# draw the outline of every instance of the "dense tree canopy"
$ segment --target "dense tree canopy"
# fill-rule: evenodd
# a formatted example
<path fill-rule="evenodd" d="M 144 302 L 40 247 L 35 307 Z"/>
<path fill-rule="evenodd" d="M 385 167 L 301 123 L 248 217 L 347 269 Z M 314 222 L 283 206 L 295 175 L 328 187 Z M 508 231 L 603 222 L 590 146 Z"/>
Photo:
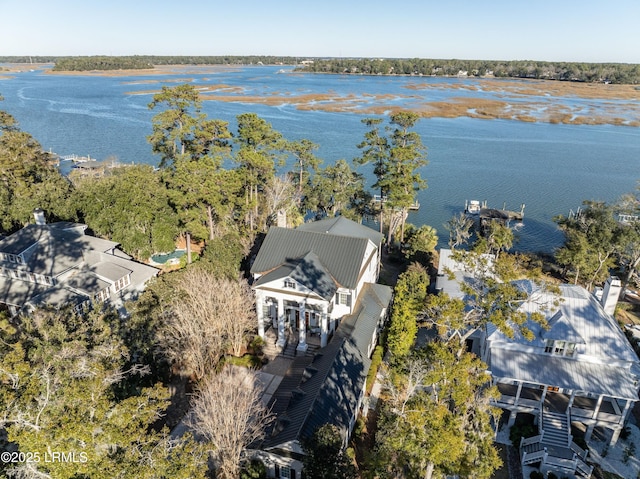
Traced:
<path fill-rule="evenodd" d="M 345 453 L 343 449 L 343 440 L 338 428 L 330 424 L 325 424 L 317 429 L 312 437 L 303 442 L 303 448 L 305 455 L 303 460 L 304 468 L 304 477 L 311 479 L 356 479 L 358 476 L 353 462 Z"/>
<path fill-rule="evenodd" d="M 461 355 L 447 344 L 435 341 L 403 363 L 403 367 L 390 372 L 385 383 L 389 396 L 382 409 L 377 435 L 378 471 L 382 478 L 429 478 L 455 475 L 465 477 L 489 478 L 501 462 L 493 445 L 493 431 L 490 422 L 498 416 L 498 410 L 490 406 L 489 399 L 496 396 L 496 391 L 485 384 L 491 379 L 486 373 L 486 366 L 473 354 L 465 352 Z"/>
<path fill-rule="evenodd" d="M 0 115 L 0 232 L 12 233 L 32 220 L 33 209 L 42 208 L 49 219 L 68 218 L 71 213 L 68 200 L 72 187 L 68 180 L 64 178 L 52 163 L 50 155 L 43 151 L 39 143 L 29 134 L 20 130 L 15 119 L 4 111 Z"/>
<path fill-rule="evenodd" d="M 418 59 L 341 58 L 337 59 L 318 59 L 299 68 L 304 71 L 323 73 L 378 75 L 400 75 L 457 76 L 463 71 L 465 75 L 478 77 L 489 75 L 500 77 L 542 79 L 585 82 L 640 83 L 640 64 L 600 63 L 585 63 L 530 61 L 465 60 L 457 59 Z"/>
<path fill-rule="evenodd" d="M 173 251 L 178 233 L 177 216 L 170 203 L 170 193 L 160 175 L 155 172 L 151 166 L 143 165 L 121 167 L 111 170 L 111 174 L 102 178 L 88 178 L 79 180 L 76 184 L 76 189 L 73 195 L 75 206 L 78 210 L 78 216 L 89 225 L 96 234 L 121 244 L 123 250 L 140 260 L 147 260 L 153 253 Z"/>
<path fill-rule="evenodd" d="M 145 388 L 137 386 L 137 376 L 146 374 L 147 366 L 131 363 L 128 348 L 115 332 L 119 317 L 108 311 L 94 311 L 82 317 L 67 309 L 59 311 L 37 310 L 31 317 L 21 317 L 19 324 L 4 323 L 0 335 L 0 427 L 7 429 L 8 441 L 24 452 L 39 452 L 40 462 L 0 465 L 29 477 L 74 478 L 81 477 L 150 477 L 179 478 L 203 477 L 206 470 L 205 450 L 185 436 L 184 440 L 170 441 L 166 430 L 156 432 L 151 428 L 168 405 L 168 390 L 160 385 Z M 75 452 L 76 461 L 46 462 L 44 455 L 52 451 Z"/>

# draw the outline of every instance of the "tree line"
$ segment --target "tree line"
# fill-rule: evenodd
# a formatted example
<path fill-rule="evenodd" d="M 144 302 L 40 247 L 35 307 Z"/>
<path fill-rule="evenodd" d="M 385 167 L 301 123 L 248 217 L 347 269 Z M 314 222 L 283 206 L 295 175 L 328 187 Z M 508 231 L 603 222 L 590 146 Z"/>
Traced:
<path fill-rule="evenodd" d="M 491 76 L 501 78 L 520 78 L 588 82 L 604 82 L 626 84 L 640 84 L 640 64 L 555 62 L 519 60 L 509 61 L 438 59 L 336 58 L 330 59 L 318 59 L 297 68 L 301 71 L 321 73 L 369 75 L 412 75 L 435 76 L 454 76 L 461 75 L 478 77 Z"/>
<path fill-rule="evenodd" d="M 145 69 L 161 65 L 297 65 L 297 71 L 320 73 L 371 75 L 412 75 L 435 76 L 456 76 L 461 74 L 474 77 L 518 78 L 569 81 L 593 83 L 640 84 L 640 65 L 623 63 L 550 62 L 546 61 L 522 60 L 503 61 L 499 60 L 429 59 L 415 58 L 329 58 L 251 55 L 247 56 L 170 56 L 135 55 L 131 56 L 75 56 L 71 57 L 49 56 L 8 56 L 0 57 L 0 63 L 55 63 L 53 71 L 79 71 L 100 70 Z"/>

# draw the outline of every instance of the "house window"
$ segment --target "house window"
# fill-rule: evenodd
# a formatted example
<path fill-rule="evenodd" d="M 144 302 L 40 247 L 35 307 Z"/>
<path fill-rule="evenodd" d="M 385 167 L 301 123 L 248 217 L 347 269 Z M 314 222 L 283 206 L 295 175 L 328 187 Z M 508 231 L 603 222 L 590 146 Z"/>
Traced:
<path fill-rule="evenodd" d="M 114 287 L 116 292 L 120 291 L 122 289 L 128 285 L 130 284 L 130 275 L 126 275 L 114 283 Z"/>
<path fill-rule="evenodd" d="M 289 279 L 285 279 L 284 282 L 284 288 L 295 289 L 296 287 L 296 283 Z"/>
<path fill-rule="evenodd" d="M 107 289 L 100 291 L 97 295 L 96 293 L 95 299 L 100 302 L 102 302 L 106 301 L 109 297 L 109 290 L 107 287 Z"/>
<path fill-rule="evenodd" d="M 553 351 L 553 345 L 554 341 L 552 340 L 546 340 L 545 347 L 545 352 L 548 353 L 552 353 Z"/>
<path fill-rule="evenodd" d="M 280 466 L 279 477 L 278 474 L 275 475 L 281 479 L 296 479 L 296 475 L 295 470 L 290 468 L 290 466 Z"/>
<path fill-rule="evenodd" d="M 574 356 L 576 347 L 576 343 L 566 342 L 568 341 L 552 340 L 546 340 L 545 345 L 545 352 L 555 355 L 566 356 L 570 357 Z"/>
<path fill-rule="evenodd" d="M 345 293 L 339 292 L 338 295 L 337 300 L 337 304 L 343 305 L 350 306 L 351 302 L 351 296 L 349 293 Z"/>
<path fill-rule="evenodd" d="M 32 273 L 30 273 L 28 274 L 29 278 L 30 281 L 35 283 L 36 281 L 36 275 Z"/>

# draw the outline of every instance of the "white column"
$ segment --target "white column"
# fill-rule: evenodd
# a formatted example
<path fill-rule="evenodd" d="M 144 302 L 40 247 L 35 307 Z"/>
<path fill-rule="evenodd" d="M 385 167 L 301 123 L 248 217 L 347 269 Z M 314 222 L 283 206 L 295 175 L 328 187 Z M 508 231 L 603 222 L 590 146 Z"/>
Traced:
<path fill-rule="evenodd" d="M 570 412 L 570 410 L 573 405 L 576 394 L 576 390 L 572 390 L 570 398 L 568 404 L 567 408 L 567 412 Z"/>
<path fill-rule="evenodd" d="M 547 386 L 545 385 L 541 396 L 540 405 L 541 410 L 544 410 L 544 403 L 546 396 L 547 390 Z"/>
<path fill-rule="evenodd" d="M 264 314 L 264 297 L 262 292 L 258 290 L 255 291 L 256 299 L 256 312 L 258 323 L 258 334 L 260 338 L 264 339 L 265 335 L 264 320 L 263 312 Z"/>
<path fill-rule="evenodd" d="M 597 402 L 595 409 L 592 415 L 592 419 L 597 419 L 597 418 L 601 405 L 604 396 L 602 395 L 600 395 Z"/>
<path fill-rule="evenodd" d="M 285 317 L 284 302 L 282 297 L 277 298 L 278 304 L 277 309 L 278 325 L 278 339 L 276 344 L 280 347 L 284 347 L 286 342 L 285 333 Z"/>
<path fill-rule="evenodd" d="M 625 407 L 621 415 L 621 417 L 619 421 L 619 424 L 624 424 L 625 421 L 630 410 L 632 404 L 632 400 L 627 400 L 625 406 Z"/>
<path fill-rule="evenodd" d="M 523 385 L 523 382 L 519 382 L 518 385 L 518 387 L 515 398 L 515 402 L 514 405 L 517 406 L 521 393 Z"/>
<path fill-rule="evenodd" d="M 308 346 L 306 342 L 306 330 L 305 309 L 305 305 L 304 301 L 299 303 L 299 342 L 297 348 L 298 351 L 303 351 L 303 352 L 307 350 Z"/>
<path fill-rule="evenodd" d="M 321 320 L 321 338 L 320 336 L 321 343 L 321 347 L 325 347 L 327 345 L 328 331 L 328 308 L 326 303 L 322 305 Z"/>

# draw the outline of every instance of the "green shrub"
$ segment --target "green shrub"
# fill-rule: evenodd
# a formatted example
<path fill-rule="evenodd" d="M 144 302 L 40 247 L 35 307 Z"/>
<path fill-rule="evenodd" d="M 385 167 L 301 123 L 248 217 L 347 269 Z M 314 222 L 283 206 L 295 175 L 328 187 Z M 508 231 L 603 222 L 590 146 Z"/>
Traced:
<path fill-rule="evenodd" d="M 529 478 L 532 479 L 544 479 L 544 475 L 540 472 L 535 470 L 531 472 Z"/>
<path fill-rule="evenodd" d="M 526 423 L 516 423 L 511 428 L 509 437 L 514 447 L 519 447 L 520 445 L 521 438 L 528 438 L 537 435 L 537 429 L 534 424 Z"/>
<path fill-rule="evenodd" d="M 265 465 L 259 460 L 253 459 L 250 463 L 246 465 L 240 473 L 240 479 L 267 479 L 267 473 Z"/>

